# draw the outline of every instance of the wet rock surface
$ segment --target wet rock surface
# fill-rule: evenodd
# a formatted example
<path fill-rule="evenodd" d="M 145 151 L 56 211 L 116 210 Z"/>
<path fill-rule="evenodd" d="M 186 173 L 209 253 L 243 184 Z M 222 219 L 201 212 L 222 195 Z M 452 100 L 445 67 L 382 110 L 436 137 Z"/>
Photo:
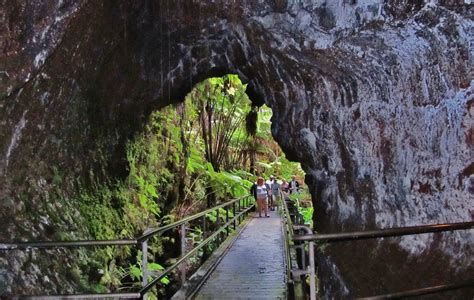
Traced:
<path fill-rule="evenodd" d="M 54 194 L 74 194 L 76 180 L 87 181 L 91 174 L 126 176 L 124 145 L 140 129 L 151 111 L 182 99 L 194 84 L 210 76 L 236 73 L 249 83 L 248 92 L 255 104 L 266 102 L 274 110 L 272 133 L 289 157 L 302 162 L 315 202 L 315 229 L 323 233 L 473 220 L 474 210 L 474 156 L 473 5 L 466 1 L 385 1 L 371 0 L 349 1 L 121 1 L 49 1 L 26 3 L 16 1 L 2 3 L 0 73 L 0 195 L 1 216 L 0 237 L 4 240 L 57 239 L 61 232 L 84 239 L 88 234 L 81 224 L 74 198 L 57 201 Z M 384 240 L 326 247 L 318 256 L 322 295 L 336 297 L 364 296 L 441 284 L 472 277 L 473 235 L 467 231 Z M 78 284 L 59 267 L 47 268 L 48 259 L 33 265 L 27 256 L 15 253 L 1 259 L 1 293 L 62 292 L 73 290 Z M 29 280 L 21 279 L 19 269 L 28 271 Z M 49 281 L 40 288 L 34 283 Z"/>

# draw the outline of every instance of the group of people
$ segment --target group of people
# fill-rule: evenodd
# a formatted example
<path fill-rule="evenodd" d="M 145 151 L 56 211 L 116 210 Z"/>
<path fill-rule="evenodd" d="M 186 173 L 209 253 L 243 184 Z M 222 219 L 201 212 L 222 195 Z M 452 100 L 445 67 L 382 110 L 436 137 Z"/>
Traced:
<path fill-rule="evenodd" d="M 280 185 L 275 176 L 271 175 L 267 181 L 262 177 L 258 177 L 257 181 L 253 184 L 251 188 L 251 192 L 256 200 L 259 217 L 262 217 L 262 213 L 264 211 L 265 217 L 269 217 L 268 210 L 275 210 L 275 206 L 279 199 L 281 192 L 290 194 L 298 192 L 300 186 L 294 174 L 289 182 L 283 180 Z"/>

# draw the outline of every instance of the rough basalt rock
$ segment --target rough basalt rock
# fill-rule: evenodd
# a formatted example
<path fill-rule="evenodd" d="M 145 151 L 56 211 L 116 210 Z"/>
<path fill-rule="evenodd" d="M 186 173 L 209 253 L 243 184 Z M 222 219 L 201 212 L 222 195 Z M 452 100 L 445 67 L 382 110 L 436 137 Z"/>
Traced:
<path fill-rule="evenodd" d="M 181 101 L 194 84 L 210 76 L 236 73 L 249 83 L 248 92 L 255 103 L 266 103 L 273 108 L 272 133 L 289 157 L 302 163 L 315 203 L 315 230 L 325 233 L 473 220 L 474 210 L 474 154 L 473 5 L 468 1 L 343 0 L 281 1 L 120 1 L 49 1 L 6 1 L 2 3 L 0 74 L 0 170 L 1 240 L 53 239 L 60 232 L 67 231 L 78 237 L 88 236 L 77 215 L 57 215 L 66 208 L 49 200 L 58 171 L 64 178 L 63 190 L 74 192 L 74 179 L 87 180 L 91 173 L 119 176 L 126 174 L 124 147 L 126 141 L 141 128 L 150 112 L 175 101 Z M 432 234 L 328 246 L 317 254 L 321 296 L 335 298 L 373 295 L 441 284 L 472 277 L 473 235 L 468 230 L 454 233 Z M 15 253 L 0 258 L 0 293 L 18 292 L 71 291 L 75 285 L 45 263 L 31 264 L 39 259 Z"/>

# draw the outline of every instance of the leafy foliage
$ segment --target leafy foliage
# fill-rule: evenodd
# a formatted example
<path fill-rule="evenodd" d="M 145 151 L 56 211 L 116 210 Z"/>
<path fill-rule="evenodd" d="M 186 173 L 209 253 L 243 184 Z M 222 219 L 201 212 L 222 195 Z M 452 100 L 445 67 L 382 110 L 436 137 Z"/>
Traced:
<path fill-rule="evenodd" d="M 295 205 L 298 209 L 299 213 L 303 216 L 304 224 L 308 225 L 308 226 L 312 227 L 313 219 L 314 207 L 313 209 L 312 203 L 311 196 L 308 191 L 307 188 L 302 188 L 298 193 L 294 193 L 290 195 L 289 194 L 289 199 L 293 201 Z"/>
<path fill-rule="evenodd" d="M 243 146 L 247 143 L 248 137 L 245 126 L 247 117 L 251 110 L 251 103 L 248 97 L 245 93 L 246 85 L 242 84 L 237 75 L 225 75 L 227 76 L 216 78 L 211 78 L 197 85 L 193 91 L 188 95 L 187 100 L 192 99 L 196 109 L 196 117 L 198 118 L 199 132 L 203 142 L 206 160 L 212 165 L 214 169 L 218 171 L 224 168 L 228 170 L 236 167 L 241 159 L 240 153 Z"/>

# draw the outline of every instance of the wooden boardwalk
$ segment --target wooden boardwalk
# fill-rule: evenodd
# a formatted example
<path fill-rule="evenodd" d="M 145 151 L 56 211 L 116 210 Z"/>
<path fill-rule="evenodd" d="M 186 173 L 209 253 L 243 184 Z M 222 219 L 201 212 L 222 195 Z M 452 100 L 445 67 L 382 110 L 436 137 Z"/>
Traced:
<path fill-rule="evenodd" d="M 195 299 L 286 299 L 286 279 L 282 232 L 282 222 L 277 212 L 269 212 L 271 217 L 267 218 L 254 217 L 247 225 L 198 293 Z"/>

